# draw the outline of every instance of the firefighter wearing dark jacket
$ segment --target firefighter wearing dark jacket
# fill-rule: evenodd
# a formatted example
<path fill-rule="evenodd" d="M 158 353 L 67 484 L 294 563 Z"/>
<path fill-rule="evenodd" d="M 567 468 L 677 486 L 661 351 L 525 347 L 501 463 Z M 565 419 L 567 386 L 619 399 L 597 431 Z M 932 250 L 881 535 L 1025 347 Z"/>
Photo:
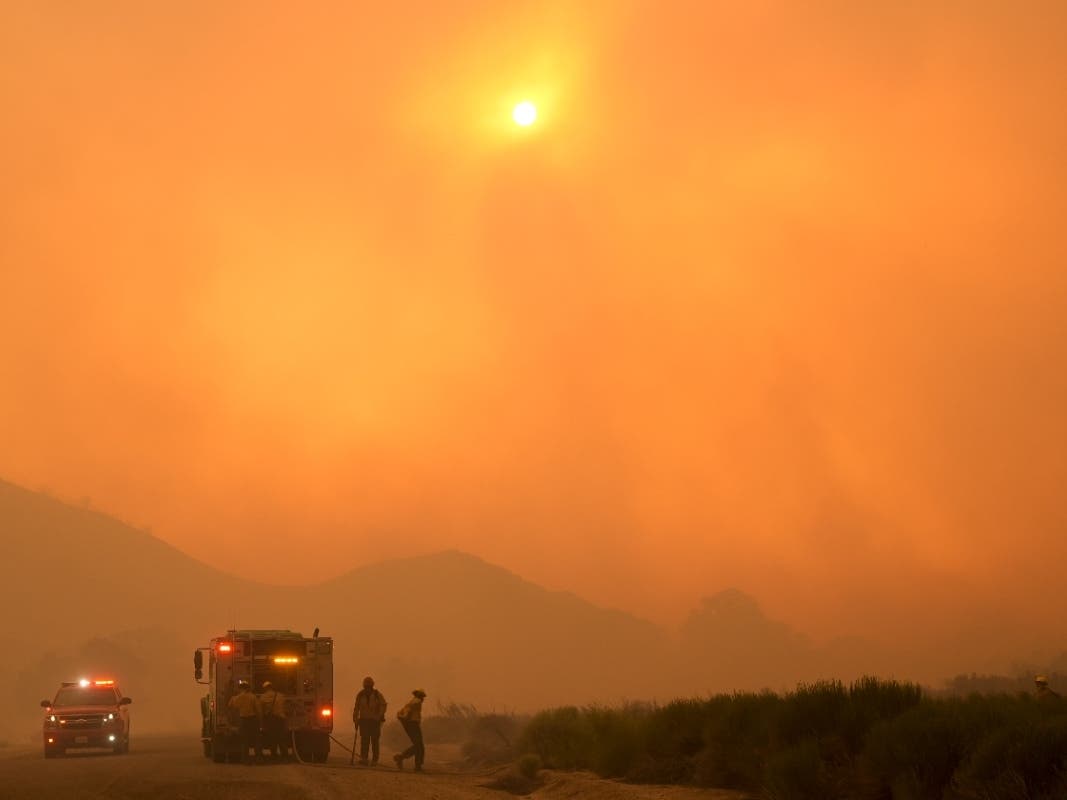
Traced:
<path fill-rule="evenodd" d="M 403 769 L 403 761 L 410 756 L 414 756 L 415 762 L 414 772 L 422 772 L 425 755 L 425 750 L 421 728 L 421 710 L 426 694 L 421 688 L 412 691 L 413 697 L 398 713 L 398 718 L 412 743 L 404 752 L 394 755 L 394 761 L 399 769 Z"/>
<path fill-rule="evenodd" d="M 242 760 L 246 763 L 252 763 L 249 754 L 249 748 L 253 748 L 256 762 L 262 760 L 260 737 L 260 731 L 262 720 L 262 713 L 259 699 L 252 693 L 250 684 L 244 681 L 239 681 L 239 693 L 230 698 L 228 707 L 236 711 L 239 718 L 239 734 L 241 742 Z"/>
<path fill-rule="evenodd" d="M 284 696 L 275 690 L 270 681 L 264 681 L 262 685 L 263 690 L 259 698 L 263 721 L 263 736 L 265 748 L 269 749 L 272 760 L 286 760 L 288 756 L 288 747 L 289 739 L 285 700 Z"/>
<path fill-rule="evenodd" d="M 363 689 L 356 695 L 353 713 L 353 721 L 357 725 L 360 737 L 360 765 L 368 765 L 368 754 L 370 754 L 370 765 L 375 765 L 379 762 L 381 728 L 384 721 L 387 705 L 386 700 L 380 691 L 374 688 L 374 679 L 368 676 L 363 681 Z"/>

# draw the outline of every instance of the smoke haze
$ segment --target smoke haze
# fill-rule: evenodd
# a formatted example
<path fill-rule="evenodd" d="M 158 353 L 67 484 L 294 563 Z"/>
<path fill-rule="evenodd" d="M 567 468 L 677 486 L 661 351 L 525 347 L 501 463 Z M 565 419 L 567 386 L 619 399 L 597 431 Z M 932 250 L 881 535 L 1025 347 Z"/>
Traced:
<path fill-rule="evenodd" d="M 675 626 L 707 596 L 733 586 L 758 599 L 769 615 L 816 639 L 846 634 L 983 659 L 1064 646 L 1045 631 L 1067 612 L 1061 573 L 1067 550 L 1063 487 L 1067 473 L 1067 272 L 1065 266 L 1066 6 L 1053 2 L 758 3 L 323 3 L 297 11 L 280 3 L 8 3 L 0 16 L 0 477 L 109 511 L 224 572 L 270 583 L 313 584 L 378 560 L 460 548 L 545 586 Z M 524 132 L 510 125 L 509 107 L 525 97 L 539 104 L 539 123 Z"/>

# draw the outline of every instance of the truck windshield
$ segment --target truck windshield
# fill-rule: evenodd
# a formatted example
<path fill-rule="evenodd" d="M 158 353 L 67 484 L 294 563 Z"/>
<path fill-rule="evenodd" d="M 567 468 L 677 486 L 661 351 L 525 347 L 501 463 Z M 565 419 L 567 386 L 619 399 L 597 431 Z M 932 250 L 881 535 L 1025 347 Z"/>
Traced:
<path fill-rule="evenodd" d="M 57 693 L 53 707 L 88 705 L 115 705 L 118 701 L 118 691 L 112 687 L 62 687 Z"/>

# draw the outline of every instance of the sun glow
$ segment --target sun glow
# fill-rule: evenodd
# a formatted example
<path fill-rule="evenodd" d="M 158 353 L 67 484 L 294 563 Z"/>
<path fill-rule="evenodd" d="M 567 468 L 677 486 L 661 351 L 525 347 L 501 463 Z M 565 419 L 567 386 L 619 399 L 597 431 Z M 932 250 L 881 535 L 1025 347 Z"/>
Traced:
<path fill-rule="evenodd" d="M 517 104 L 512 111 L 512 117 L 516 124 L 525 127 L 533 124 L 537 117 L 537 110 L 533 103 L 528 101 L 524 101 Z"/>

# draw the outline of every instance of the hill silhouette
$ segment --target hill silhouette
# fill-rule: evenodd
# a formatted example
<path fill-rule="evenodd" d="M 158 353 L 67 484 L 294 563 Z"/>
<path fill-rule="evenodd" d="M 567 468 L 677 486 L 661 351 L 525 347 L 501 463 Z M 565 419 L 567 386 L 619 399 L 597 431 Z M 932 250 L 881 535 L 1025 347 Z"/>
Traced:
<path fill-rule="evenodd" d="M 58 681 L 105 670 L 121 678 L 124 692 L 135 698 L 139 729 L 197 729 L 199 688 L 192 679 L 191 652 L 228 628 L 287 628 L 308 634 L 315 627 L 335 638 L 335 699 L 341 724 L 364 675 L 372 674 L 393 704 L 403 701 L 414 686 L 423 686 L 434 701 L 469 703 L 485 710 L 529 710 L 566 704 L 611 703 L 626 699 L 665 699 L 702 692 L 787 686 L 796 680 L 831 675 L 857 653 L 872 653 L 862 640 L 839 642 L 820 649 L 787 627 L 766 617 L 752 598 L 732 588 L 706 598 L 677 634 L 622 611 L 600 608 L 571 593 L 550 591 L 472 555 L 450 551 L 366 565 L 315 586 L 273 586 L 238 579 L 114 518 L 0 481 L 0 526 L 6 553 L 7 579 L 0 584 L 10 654 L 0 670 L 14 714 L 6 721 L 19 735 L 35 732 L 39 699 L 50 695 Z"/>
<path fill-rule="evenodd" d="M 668 641 L 664 629 L 620 611 L 599 608 L 570 593 L 548 591 L 505 570 L 464 553 L 451 551 L 362 567 L 317 588 L 314 594 L 329 630 L 349 632 L 358 645 L 353 661 L 366 663 L 370 672 L 386 670 L 410 675 L 412 685 L 431 682 L 425 675 L 435 675 L 439 693 L 497 707 L 526 707 L 616 699 L 648 691 L 647 675 Z"/>
<path fill-rule="evenodd" d="M 4 581 L 0 583 L 0 601 L 5 609 L 18 609 L 18 618 L 8 625 L 9 640 L 21 647 L 54 647 L 76 638 L 82 639 L 181 619 L 183 629 L 215 628 L 221 612 L 231 616 L 252 608 L 244 599 L 254 597 L 267 588 L 234 578 L 192 558 L 146 532 L 135 529 L 103 513 L 67 504 L 0 480 L 0 521 L 7 567 Z M 205 591 L 226 592 L 227 597 L 208 603 Z"/>
<path fill-rule="evenodd" d="M 321 630 L 338 641 L 335 669 L 338 706 L 345 705 L 369 672 L 397 703 L 419 684 L 439 700 L 456 699 L 499 710 L 649 695 L 646 677 L 667 643 L 663 629 L 619 611 L 601 609 L 572 594 L 548 591 L 473 556 L 453 551 L 365 566 L 322 584 L 308 587 L 272 586 L 239 580 L 109 516 L 0 481 L 0 517 L 10 578 L 0 586 L 9 645 L 24 657 L 7 660 L 3 675 L 15 706 L 28 709 L 53 691 L 56 682 L 90 671 L 123 671 L 124 691 L 154 708 L 154 721 L 167 726 L 195 725 L 197 686 L 192 680 L 192 650 L 231 626 Z"/>

